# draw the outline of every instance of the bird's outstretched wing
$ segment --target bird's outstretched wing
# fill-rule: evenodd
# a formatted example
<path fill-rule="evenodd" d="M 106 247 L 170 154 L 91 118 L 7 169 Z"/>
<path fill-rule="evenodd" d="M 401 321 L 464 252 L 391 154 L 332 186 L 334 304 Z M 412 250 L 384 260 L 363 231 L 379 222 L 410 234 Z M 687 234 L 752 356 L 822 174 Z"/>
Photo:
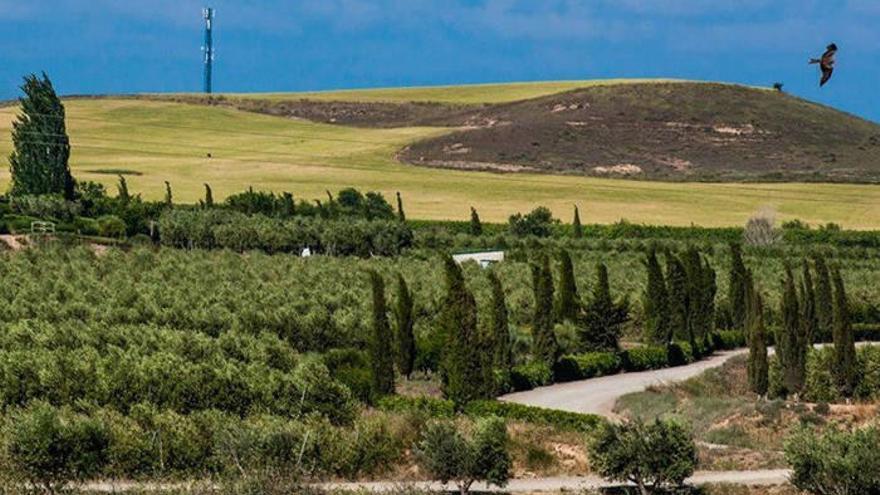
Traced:
<path fill-rule="evenodd" d="M 824 86 L 832 77 L 836 60 L 836 55 L 838 48 L 836 44 L 830 43 L 819 61 L 820 66 L 822 73 L 822 77 L 820 83 L 820 87 Z"/>
<path fill-rule="evenodd" d="M 824 64 L 821 66 L 822 72 L 822 77 L 820 83 L 820 87 L 824 86 L 831 78 L 833 74 L 833 66 L 828 66 L 827 68 Z"/>

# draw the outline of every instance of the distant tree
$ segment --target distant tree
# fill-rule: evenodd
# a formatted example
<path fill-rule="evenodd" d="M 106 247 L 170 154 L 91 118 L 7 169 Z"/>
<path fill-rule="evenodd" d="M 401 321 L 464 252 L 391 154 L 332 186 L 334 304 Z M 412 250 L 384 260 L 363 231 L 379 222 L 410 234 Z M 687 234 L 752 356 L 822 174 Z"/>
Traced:
<path fill-rule="evenodd" d="M 173 207 L 173 202 L 172 191 L 170 183 L 171 182 L 165 181 L 165 185 L 166 187 L 164 203 L 166 207 L 171 208 Z"/>
<path fill-rule="evenodd" d="M 586 348 L 599 351 L 615 351 L 619 349 L 619 338 L 622 332 L 623 325 L 628 319 L 629 304 L 627 300 L 616 302 L 612 296 L 608 276 L 607 266 L 603 263 L 598 263 L 596 270 L 596 279 L 590 299 L 585 309 L 585 318 L 583 327 L 581 331 L 581 340 Z"/>
<path fill-rule="evenodd" d="M 646 424 L 640 421 L 625 423 L 606 422 L 589 445 L 591 464 L 603 478 L 618 482 L 633 483 L 642 495 L 653 493 L 666 493 L 665 490 L 680 487 L 694 472 L 697 461 L 697 449 L 691 433 L 687 428 L 675 421 L 658 419 L 653 422 Z"/>
<path fill-rule="evenodd" d="M 372 292 L 372 337 L 370 341 L 370 353 L 372 368 L 372 392 L 376 397 L 395 393 L 395 388 L 393 355 L 393 336 L 388 322 L 384 280 L 377 272 L 370 270 L 369 275 Z"/>
<path fill-rule="evenodd" d="M 731 263 L 729 277 L 729 285 L 728 300 L 734 325 L 734 329 L 741 330 L 745 330 L 746 312 L 746 290 L 745 286 L 746 268 L 742 256 L 742 249 L 740 244 L 730 243 Z"/>
<path fill-rule="evenodd" d="M 25 95 L 19 100 L 21 112 L 13 123 L 12 136 L 13 150 L 9 158 L 12 184 L 10 193 L 14 196 L 56 194 L 63 195 L 66 200 L 73 200 L 75 196 L 75 183 L 69 167 L 70 146 L 65 123 L 65 109 L 52 84 L 44 72 L 41 79 L 32 74 L 24 78 L 24 83 L 21 88 Z"/>
<path fill-rule="evenodd" d="M 800 334 L 804 328 L 800 320 L 801 315 L 795 282 L 790 265 L 785 265 L 785 277 L 783 281 L 781 305 L 782 325 L 777 333 L 776 341 L 777 353 L 782 371 L 784 393 L 799 394 L 803 388 L 806 374 L 806 338 Z"/>
<path fill-rule="evenodd" d="M 555 305 L 555 309 L 556 321 L 562 322 L 563 321 L 576 322 L 580 313 L 580 298 L 577 287 L 574 273 L 573 264 L 569 253 L 563 249 L 560 253 L 560 264 L 559 285 Z"/>
<path fill-rule="evenodd" d="M 532 267 L 533 275 L 534 309 L 532 331 L 533 341 L 532 354 L 535 359 L 544 363 L 552 369 L 559 355 L 559 346 L 554 331 L 553 307 L 554 293 L 553 277 L 548 256 L 543 254 L 538 263 Z"/>
<path fill-rule="evenodd" d="M 283 192 L 281 198 L 281 213 L 283 218 L 289 218 L 293 217 L 296 213 L 296 206 L 294 198 L 292 193 L 288 192 Z"/>
<path fill-rule="evenodd" d="M 209 184 L 205 183 L 204 185 L 205 189 L 204 207 L 210 209 L 214 207 L 214 202 L 213 197 L 212 190 Z"/>
<path fill-rule="evenodd" d="M 377 219 L 384 219 L 389 220 L 394 218 L 394 212 L 391 206 L 386 200 L 383 195 L 377 192 L 367 192 L 364 201 L 364 217 L 370 220 Z"/>
<path fill-rule="evenodd" d="M 398 369 L 403 376 L 409 379 L 413 371 L 416 354 L 415 339 L 414 335 L 413 302 L 412 295 L 406 282 L 402 275 L 398 274 L 397 280 L 398 284 L 396 311 L 395 311 L 397 334 L 397 353 L 396 353 Z"/>
<path fill-rule="evenodd" d="M 747 365 L 750 390 L 762 397 L 766 395 L 769 387 L 769 370 L 764 313 L 763 299 L 758 289 L 754 287 L 751 274 L 747 273 L 746 279 L 747 307 L 747 325 L 746 332 L 749 349 L 748 365 Z"/>
<path fill-rule="evenodd" d="M 832 286 L 830 273 L 824 258 L 819 254 L 814 260 L 816 272 L 815 293 L 816 302 L 817 330 L 817 337 L 814 339 L 819 342 L 826 342 L 831 341 L 833 325 L 833 307 L 834 307 Z"/>
<path fill-rule="evenodd" d="M 880 444 L 880 430 L 875 425 L 854 430 L 833 427 L 820 429 L 802 427 L 789 437 L 784 446 L 785 459 L 792 468 L 790 479 L 792 485 L 803 492 L 818 495 L 834 495 L 875 494 L 880 493 L 880 458 L 877 454 L 877 449 Z"/>
<path fill-rule="evenodd" d="M 688 319 L 688 284 L 687 273 L 684 265 L 675 253 L 667 253 L 666 258 L 667 266 L 666 275 L 669 315 L 669 330 L 674 340 L 689 340 Z"/>
<path fill-rule="evenodd" d="M 816 298 L 812 276 L 808 260 L 804 259 L 802 265 L 802 283 L 800 289 L 801 313 L 801 321 L 802 327 L 801 334 L 805 340 L 804 345 L 807 350 L 816 342 L 816 338 L 818 323 L 816 305 Z M 806 359 L 806 351 L 802 356 Z M 806 368 L 806 362 L 802 365 Z"/>
<path fill-rule="evenodd" d="M 833 321 L 834 367 L 833 371 L 839 391 L 843 397 L 852 397 L 857 382 L 856 355 L 853 331 L 849 312 L 848 301 L 843 281 L 839 269 L 835 268 L 832 273 L 832 279 L 834 287 Z"/>
<path fill-rule="evenodd" d="M 532 236 L 541 237 L 549 237 L 552 233 L 552 228 L 559 221 L 554 219 L 550 210 L 545 207 L 538 207 L 525 215 L 518 213 L 509 218 L 509 229 L 511 234 L 518 237 Z"/>
<path fill-rule="evenodd" d="M 714 270 L 695 247 L 690 246 L 685 253 L 683 261 L 687 280 L 686 312 L 687 329 L 686 336 L 695 353 L 699 353 L 701 348 L 710 348 L 710 337 L 714 324 L 715 297 L 717 290 Z"/>
<path fill-rule="evenodd" d="M 131 196 L 129 192 L 126 179 L 123 175 L 118 175 L 117 192 L 117 198 L 121 204 L 125 205 L 129 204 L 131 200 Z"/>
<path fill-rule="evenodd" d="M 477 309 L 474 295 L 467 289 L 461 268 L 448 256 L 445 261 L 446 295 L 442 303 L 440 328 L 446 341 L 441 366 L 442 389 L 445 397 L 452 400 L 459 409 L 473 400 L 486 398 L 486 393 L 489 388 L 483 381 L 486 375 L 483 366 L 481 342 L 477 324 Z"/>
<path fill-rule="evenodd" d="M 578 239 L 583 238 L 584 234 L 579 213 L 579 209 L 576 205 L 574 208 L 573 231 L 574 238 Z"/>
<path fill-rule="evenodd" d="M 406 216 L 404 211 L 402 198 L 400 192 L 396 192 L 397 206 L 397 213 L 399 221 L 403 222 L 406 221 Z"/>
<path fill-rule="evenodd" d="M 493 269 L 488 275 L 492 295 L 491 302 L 492 306 L 491 313 L 491 333 L 493 337 L 492 341 L 494 345 L 493 358 L 493 367 L 501 373 L 502 382 L 506 382 L 513 365 L 512 344 L 509 326 L 509 316 L 502 284 L 496 273 Z"/>
<path fill-rule="evenodd" d="M 451 481 L 455 482 L 461 495 L 467 495 L 474 482 L 481 481 L 503 488 L 511 476 L 512 462 L 509 452 L 509 439 L 504 421 L 496 416 L 478 420 L 472 431 L 465 431 L 450 420 L 435 421 L 428 424 L 423 433 L 419 442 L 413 450 L 419 464 L 432 478 L 445 484 Z"/>
<path fill-rule="evenodd" d="M 471 206 L 471 214 L 469 228 L 469 233 L 474 236 L 481 236 L 483 232 L 482 224 L 480 218 L 476 209 Z"/>
<path fill-rule="evenodd" d="M 669 322 L 668 294 L 664 274 L 657 257 L 656 247 L 652 246 L 645 259 L 645 264 L 647 275 L 647 282 L 643 296 L 643 309 L 645 317 L 645 325 L 646 333 L 652 342 L 663 345 L 670 343 L 672 339 Z"/>

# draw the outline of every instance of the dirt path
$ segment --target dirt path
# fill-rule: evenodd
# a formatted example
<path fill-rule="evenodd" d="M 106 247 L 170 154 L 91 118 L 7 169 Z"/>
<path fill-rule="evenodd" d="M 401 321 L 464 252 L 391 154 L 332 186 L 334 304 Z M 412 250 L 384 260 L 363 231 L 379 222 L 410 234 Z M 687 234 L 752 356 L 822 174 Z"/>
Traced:
<path fill-rule="evenodd" d="M 627 394 L 643 391 L 651 386 L 686 380 L 700 374 L 709 369 L 719 367 L 735 356 L 745 354 L 747 349 L 718 353 L 710 358 L 689 365 L 635 373 L 624 373 L 575 382 L 564 383 L 506 395 L 499 398 L 499 400 L 533 406 L 613 417 L 613 407 L 620 397 Z"/>

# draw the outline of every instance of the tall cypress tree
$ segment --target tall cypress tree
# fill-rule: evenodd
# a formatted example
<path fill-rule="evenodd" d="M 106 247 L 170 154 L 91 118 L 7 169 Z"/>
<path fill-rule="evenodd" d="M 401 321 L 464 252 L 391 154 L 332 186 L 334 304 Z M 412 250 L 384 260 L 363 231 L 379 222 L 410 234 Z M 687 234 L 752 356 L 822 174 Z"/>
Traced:
<path fill-rule="evenodd" d="M 786 264 L 785 275 L 782 286 L 783 292 L 780 311 L 782 315 L 783 324 L 777 333 L 776 344 L 778 356 L 783 375 L 783 385 L 786 393 L 800 393 L 803 387 L 805 378 L 805 357 L 801 355 L 805 350 L 801 336 L 803 326 L 800 320 L 801 315 L 796 287 L 791 267 Z"/>
<path fill-rule="evenodd" d="M 607 268 L 604 263 L 598 263 L 596 270 L 596 279 L 591 296 L 586 308 L 584 326 L 581 331 L 581 339 L 584 346 L 591 350 L 608 351 L 615 351 L 619 349 L 619 339 L 622 332 L 622 326 L 628 319 L 628 301 L 615 302 L 611 293 Z"/>
<path fill-rule="evenodd" d="M 482 224 L 479 216 L 477 210 L 473 207 L 471 207 L 471 214 L 469 226 L 469 231 L 470 235 L 477 236 L 481 236 L 483 232 Z"/>
<path fill-rule="evenodd" d="M 375 396 L 394 394 L 393 336 L 388 322 L 384 280 L 376 271 L 369 271 L 372 294 L 372 337 L 369 345 L 372 369 L 372 391 Z"/>
<path fill-rule="evenodd" d="M 204 185 L 205 189 L 204 207 L 209 209 L 214 207 L 214 202 L 213 197 L 212 190 L 209 184 L 205 183 Z"/>
<path fill-rule="evenodd" d="M 700 355 L 701 344 L 707 336 L 704 327 L 708 311 L 707 304 L 707 295 L 708 287 L 704 287 L 707 280 L 703 273 L 703 261 L 700 253 L 694 246 L 690 246 L 685 253 L 683 261 L 686 275 L 687 298 L 686 313 L 687 330 L 686 336 L 696 357 Z"/>
<path fill-rule="evenodd" d="M 484 382 L 485 376 L 481 351 L 481 343 L 477 325 L 477 309 L 475 299 L 466 286 L 461 268 L 448 256 L 445 261 L 446 295 L 442 303 L 441 318 L 441 327 L 446 343 L 442 360 L 441 378 L 444 396 L 453 401 L 458 409 L 471 401 L 487 397 L 486 393 L 489 388 Z"/>
<path fill-rule="evenodd" d="M 412 295 L 405 280 L 402 275 L 398 274 L 397 281 L 397 302 L 395 311 L 397 335 L 396 334 L 397 350 L 396 354 L 398 370 L 400 374 L 409 379 L 413 371 L 416 354 L 416 348 L 415 344 L 413 311 L 414 305 Z"/>
<path fill-rule="evenodd" d="M 652 246 L 645 260 L 645 264 L 647 275 L 647 282 L 643 298 L 643 307 L 645 318 L 646 335 L 656 344 L 666 345 L 672 341 L 669 322 L 668 294 L 664 274 L 657 257 L 656 248 Z"/>
<path fill-rule="evenodd" d="M 533 266 L 533 283 L 535 307 L 533 317 L 533 337 L 532 354 L 535 359 L 545 363 L 552 369 L 558 357 L 559 347 L 554 331 L 553 310 L 553 298 L 554 292 L 553 277 L 548 256 L 543 254 L 538 264 Z"/>
<path fill-rule="evenodd" d="M 118 190 L 117 198 L 121 204 L 126 205 L 130 204 L 131 196 L 127 184 L 127 182 L 124 176 L 120 174 L 118 177 L 117 191 Z"/>
<path fill-rule="evenodd" d="M 801 334 L 804 339 L 805 350 L 808 350 L 815 342 L 818 326 L 818 322 L 816 306 L 816 298 L 812 276 L 808 260 L 804 259 L 802 265 L 802 272 L 801 297 L 800 295 L 802 313 L 801 318 L 802 329 Z M 806 356 L 807 352 L 804 352 L 804 361 L 806 361 Z"/>
<path fill-rule="evenodd" d="M 166 187 L 164 203 L 167 208 L 173 208 L 173 199 L 171 186 L 169 181 L 165 181 L 165 185 Z"/>
<path fill-rule="evenodd" d="M 743 261 L 741 244 L 736 243 L 730 243 L 731 263 L 729 275 L 728 300 L 734 325 L 734 329 L 741 330 L 745 330 L 746 310 L 746 289 L 745 285 L 746 269 Z"/>
<path fill-rule="evenodd" d="M 747 364 L 750 390 L 760 396 L 766 396 L 769 385 L 769 372 L 768 355 L 766 341 L 766 332 L 764 322 L 764 316 L 763 299 L 759 291 L 754 286 L 751 275 L 747 273 L 743 283 L 746 289 L 747 307 L 747 326 L 746 333 L 748 340 L 749 349 L 748 366 Z"/>
<path fill-rule="evenodd" d="M 827 342 L 832 339 L 833 327 L 833 293 L 830 273 L 824 258 L 819 254 L 815 259 L 816 278 L 815 289 L 817 328 L 815 341 L 820 342 Z"/>
<path fill-rule="evenodd" d="M 396 192 L 397 204 L 397 208 L 398 220 L 402 222 L 406 222 L 406 216 L 404 211 L 402 197 L 400 192 Z"/>
<path fill-rule="evenodd" d="M 669 330 L 674 340 L 688 340 L 688 298 L 687 275 L 684 265 L 678 257 L 672 253 L 667 253 L 666 257 L 667 263 L 667 270 L 666 275 L 669 313 Z"/>
<path fill-rule="evenodd" d="M 509 327 L 509 316 L 502 284 L 494 269 L 488 275 L 492 294 L 491 301 L 492 306 L 491 313 L 491 332 L 493 336 L 494 351 L 493 352 L 493 363 L 495 368 L 501 371 L 502 374 L 508 375 L 513 365 L 512 342 Z"/>
<path fill-rule="evenodd" d="M 560 253 L 560 265 L 559 288 L 556 299 L 555 308 L 556 320 L 561 322 L 564 321 L 575 322 L 578 318 L 580 310 L 580 301 L 573 268 L 573 264 L 569 253 L 563 249 Z"/>
<path fill-rule="evenodd" d="M 843 281 L 839 269 L 835 268 L 832 273 L 832 280 L 834 287 L 833 301 L 834 299 L 833 310 L 834 375 L 840 393 L 845 397 L 851 397 L 855 389 L 857 379 L 856 360 L 856 354 L 853 331 L 850 319 L 848 301 Z"/>
<path fill-rule="evenodd" d="M 583 228 L 579 214 L 579 210 L 577 206 L 575 206 L 574 209 L 573 230 L 573 234 L 574 238 L 578 239 L 583 238 Z"/>
<path fill-rule="evenodd" d="M 28 195 L 61 194 L 68 200 L 74 200 L 75 183 L 69 167 L 70 145 L 65 122 L 65 109 L 52 84 L 47 75 L 43 72 L 42 79 L 33 74 L 26 76 L 21 88 L 25 95 L 19 100 L 22 113 L 17 116 L 12 132 L 13 150 L 9 158 L 12 183 L 11 192 L 13 196 Z"/>

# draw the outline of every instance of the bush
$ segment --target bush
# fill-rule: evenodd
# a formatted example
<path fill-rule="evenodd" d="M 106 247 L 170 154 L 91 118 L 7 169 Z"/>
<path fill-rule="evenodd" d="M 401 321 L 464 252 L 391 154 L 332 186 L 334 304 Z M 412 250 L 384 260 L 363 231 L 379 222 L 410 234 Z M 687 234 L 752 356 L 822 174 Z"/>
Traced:
<path fill-rule="evenodd" d="M 634 372 L 659 369 L 669 366 L 668 351 L 666 347 L 644 346 L 625 350 L 621 354 L 624 371 Z"/>
<path fill-rule="evenodd" d="M 557 364 L 555 375 L 559 382 L 579 380 L 609 375 L 617 373 L 622 369 L 622 361 L 619 354 L 610 352 L 593 352 L 581 354 L 571 355 L 562 357 Z"/>
<path fill-rule="evenodd" d="M 74 229 L 78 234 L 85 235 L 99 235 L 99 226 L 98 222 L 94 219 L 82 217 L 75 217 L 73 225 L 74 225 Z"/>
<path fill-rule="evenodd" d="M 689 343 L 683 342 L 673 342 L 667 345 L 667 353 L 669 366 L 680 366 L 692 363 L 695 359 L 693 351 Z"/>
<path fill-rule="evenodd" d="M 38 196 L 20 196 L 12 197 L 10 202 L 12 210 L 20 215 L 34 217 L 43 220 L 66 222 L 73 221 L 82 211 L 81 205 L 75 202 L 66 200 L 61 195 L 40 195 Z"/>
<path fill-rule="evenodd" d="M 821 434 L 808 429 L 802 429 L 789 438 L 785 446 L 785 458 L 792 468 L 791 483 L 800 490 L 819 495 L 872 494 L 880 493 L 880 456 L 876 455 L 877 446 L 880 445 L 880 431 L 874 426 L 850 432 L 842 431 L 832 428 Z"/>
<path fill-rule="evenodd" d="M 675 421 L 659 419 L 652 423 L 646 424 L 639 421 L 623 424 L 606 424 L 589 445 L 591 464 L 601 476 L 613 481 L 634 483 L 643 494 L 663 489 L 678 487 L 694 472 L 697 460 L 696 446 L 689 430 Z"/>
<path fill-rule="evenodd" d="M 120 218 L 113 215 L 105 215 L 98 218 L 97 221 L 99 235 L 112 238 L 120 238 L 125 236 L 126 232 L 126 223 Z"/>
<path fill-rule="evenodd" d="M 376 407 L 385 411 L 401 413 L 415 413 L 424 414 L 433 418 L 451 418 L 455 416 L 455 410 L 454 403 L 450 400 L 425 397 L 408 397 L 396 395 L 392 395 L 383 397 L 377 400 Z"/>
<path fill-rule="evenodd" d="M 529 363 L 514 367 L 511 372 L 511 385 L 515 391 L 529 390 L 551 384 L 553 379 L 553 371 L 546 362 L 534 361 Z"/>
<path fill-rule="evenodd" d="M 476 401 L 468 404 L 464 410 L 465 414 L 476 417 L 495 416 L 502 417 L 506 419 L 530 423 L 550 425 L 560 429 L 583 432 L 592 432 L 603 420 L 599 416 L 583 414 L 498 401 Z"/>
<path fill-rule="evenodd" d="M 525 215 L 518 213 L 510 217 L 509 222 L 509 229 L 511 234 L 517 237 L 535 236 L 536 237 L 549 237 L 552 233 L 553 226 L 558 223 L 558 220 L 553 219 L 551 211 L 545 207 L 539 207 Z"/>
<path fill-rule="evenodd" d="M 99 473 L 107 461 L 108 436 L 104 427 L 100 422 L 59 410 L 45 403 L 37 402 L 13 415 L 11 425 L 5 439 L 6 452 L 14 472 L 36 486 L 41 486 L 51 493 L 64 488 L 68 483 L 86 480 Z"/>
<path fill-rule="evenodd" d="M 729 330 L 723 330 L 712 333 L 711 337 L 712 341 L 712 345 L 715 350 L 732 350 L 741 348 L 746 346 L 746 340 L 744 332 Z"/>

